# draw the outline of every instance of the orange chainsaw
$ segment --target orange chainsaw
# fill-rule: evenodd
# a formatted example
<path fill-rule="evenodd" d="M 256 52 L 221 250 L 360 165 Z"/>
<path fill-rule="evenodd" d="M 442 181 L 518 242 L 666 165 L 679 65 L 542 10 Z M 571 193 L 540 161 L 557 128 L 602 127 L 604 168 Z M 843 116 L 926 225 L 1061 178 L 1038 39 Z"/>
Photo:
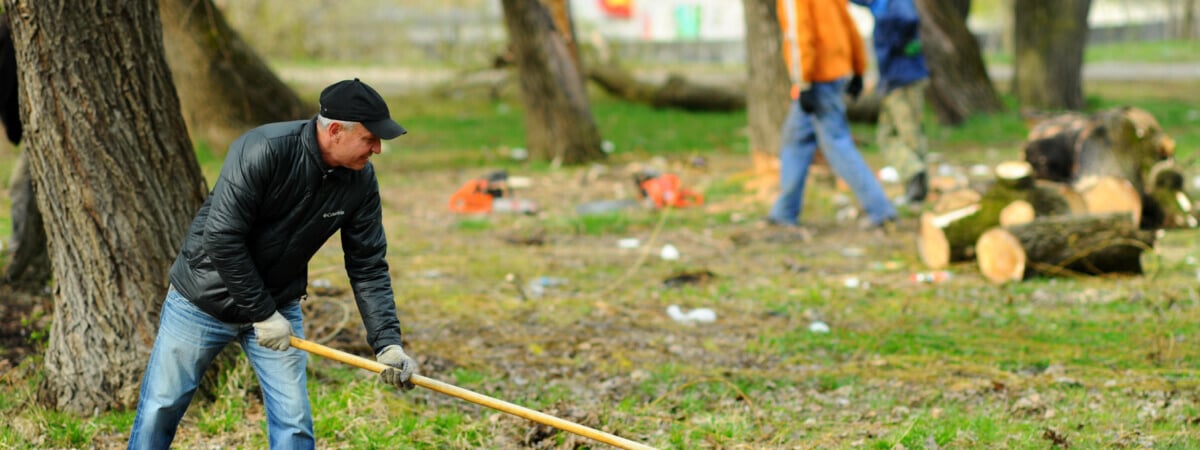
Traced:
<path fill-rule="evenodd" d="M 651 170 L 646 170 L 634 174 L 634 180 L 643 199 L 651 201 L 656 208 L 672 207 L 677 208 L 683 208 L 702 205 L 704 200 L 702 194 L 682 187 L 680 179 L 676 175 L 669 173 L 662 174 Z"/>
<path fill-rule="evenodd" d="M 508 183 L 508 175 L 506 171 L 502 170 L 492 172 L 483 177 L 469 180 L 452 195 L 449 201 L 449 209 L 454 212 L 464 214 L 486 214 L 494 211 L 515 212 L 530 214 L 535 213 L 537 208 L 533 203 L 526 200 L 514 198 Z"/>

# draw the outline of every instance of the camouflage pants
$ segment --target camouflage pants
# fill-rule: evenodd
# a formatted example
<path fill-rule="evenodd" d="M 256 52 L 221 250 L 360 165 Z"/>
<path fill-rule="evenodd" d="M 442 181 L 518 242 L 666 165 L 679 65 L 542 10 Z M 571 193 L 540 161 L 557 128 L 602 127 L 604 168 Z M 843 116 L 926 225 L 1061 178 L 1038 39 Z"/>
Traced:
<path fill-rule="evenodd" d="M 922 80 L 890 91 L 883 97 L 877 128 L 877 142 L 887 163 L 896 169 L 902 182 L 907 180 L 918 173 L 926 170 L 927 141 L 923 131 L 924 92 L 928 84 L 928 80 Z"/>

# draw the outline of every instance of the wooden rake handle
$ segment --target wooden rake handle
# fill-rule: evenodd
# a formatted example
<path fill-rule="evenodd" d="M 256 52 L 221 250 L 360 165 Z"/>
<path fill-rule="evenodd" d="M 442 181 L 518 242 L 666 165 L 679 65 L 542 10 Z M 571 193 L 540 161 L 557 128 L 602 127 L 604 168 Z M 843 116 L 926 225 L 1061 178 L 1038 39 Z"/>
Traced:
<path fill-rule="evenodd" d="M 652 447 L 537 411 L 426 377 L 415 374 L 411 377 L 412 383 L 418 386 L 517 416 L 579 435 L 623 449 L 654 450 Z M 381 363 L 344 352 L 293 336 L 289 339 L 291 346 L 304 351 L 376 373 L 380 373 L 390 367 Z"/>

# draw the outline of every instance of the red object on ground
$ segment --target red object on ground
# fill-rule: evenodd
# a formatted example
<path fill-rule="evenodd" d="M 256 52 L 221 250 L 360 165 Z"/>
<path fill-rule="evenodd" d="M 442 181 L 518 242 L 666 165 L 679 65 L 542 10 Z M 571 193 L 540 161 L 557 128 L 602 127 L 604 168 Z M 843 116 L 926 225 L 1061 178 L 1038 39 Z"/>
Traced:
<path fill-rule="evenodd" d="M 471 179 L 450 197 L 449 208 L 456 213 L 475 214 L 491 212 L 494 199 L 492 194 L 488 192 L 488 181 L 485 179 Z"/>
<path fill-rule="evenodd" d="M 676 175 L 667 173 L 643 180 L 639 184 L 644 195 L 653 202 L 656 208 L 670 207 L 681 208 L 703 205 L 703 197 L 700 193 L 683 188 L 679 179 Z"/>

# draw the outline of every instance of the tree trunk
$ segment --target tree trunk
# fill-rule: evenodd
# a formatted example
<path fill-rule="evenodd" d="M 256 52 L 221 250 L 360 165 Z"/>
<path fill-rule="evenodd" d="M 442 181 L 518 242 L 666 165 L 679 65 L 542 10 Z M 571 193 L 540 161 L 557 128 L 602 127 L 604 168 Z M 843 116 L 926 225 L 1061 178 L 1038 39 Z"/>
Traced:
<path fill-rule="evenodd" d="M 1088 28 L 1087 19 L 1092 0 L 1015 0 L 1014 7 L 1015 49 L 1013 88 L 1022 106 L 1041 109 L 1082 109 L 1085 105 L 1082 86 L 1082 72 L 1083 56 Z"/>
<path fill-rule="evenodd" d="M 747 130 L 752 169 L 746 188 L 755 191 L 757 197 L 767 198 L 777 191 L 778 186 L 779 154 L 781 142 L 781 129 L 790 105 L 789 90 L 791 82 L 783 58 L 782 50 L 783 40 L 777 17 L 776 0 L 743 0 L 745 29 L 747 80 L 745 92 L 747 121 Z"/>
<path fill-rule="evenodd" d="M 181 242 L 184 231 L 207 190 L 192 149 L 164 55 L 158 6 L 155 2 L 36 0 L 5 0 L 6 9 L 14 13 L 12 24 L 20 76 L 22 116 L 26 129 L 25 142 L 46 230 L 55 279 L 54 316 L 45 357 L 45 401 L 62 410 L 83 414 L 136 404 L 139 379 L 154 338 L 159 304 L 167 288 L 165 274 Z"/>
<path fill-rule="evenodd" d="M 316 112 L 317 108 L 304 102 L 289 86 L 285 84 L 227 22 L 211 0 L 159 0 L 166 53 L 184 116 L 193 139 L 209 145 L 218 154 L 224 154 L 227 146 L 247 129 L 269 122 L 308 118 Z"/>
<path fill-rule="evenodd" d="M 1180 39 L 1187 40 L 1194 40 L 1196 37 L 1195 33 L 1196 29 L 1195 25 L 1196 19 L 1196 0 L 1183 0 L 1183 7 L 1181 23 Z"/>
<path fill-rule="evenodd" d="M 554 24 L 565 44 L 573 61 L 581 70 L 578 71 L 582 77 L 583 72 L 578 47 L 577 38 L 571 15 L 569 2 L 566 0 L 541 0 L 542 4 L 547 8 L 551 15 Z"/>
<path fill-rule="evenodd" d="M 968 16 L 971 6 L 971 0 L 949 0 L 949 4 L 955 15 L 965 22 Z"/>
<path fill-rule="evenodd" d="M 967 29 L 965 20 L 959 13 L 955 0 L 914 0 L 922 19 L 921 34 L 923 48 L 931 73 L 931 86 L 927 93 L 929 102 L 935 111 L 941 123 L 955 125 L 962 123 L 966 118 L 978 113 L 993 113 L 1003 111 L 1004 107 L 986 70 L 977 42 Z"/>
<path fill-rule="evenodd" d="M 592 114 L 579 67 L 574 64 L 562 37 L 555 32 L 549 12 L 536 0 L 502 0 L 505 22 L 518 71 L 525 112 L 526 140 L 531 158 L 565 164 L 577 164 L 604 159 L 605 155 L 601 149 L 599 132 Z"/>
<path fill-rule="evenodd" d="M 746 100 L 749 144 L 751 152 L 763 152 L 773 156 L 779 153 L 782 124 L 786 117 L 789 105 L 788 93 L 790 84 L 782 53 L 782 37 L 777 18 L 776 0 L 743 0 L 744 11 L 747 73 Z"/>

